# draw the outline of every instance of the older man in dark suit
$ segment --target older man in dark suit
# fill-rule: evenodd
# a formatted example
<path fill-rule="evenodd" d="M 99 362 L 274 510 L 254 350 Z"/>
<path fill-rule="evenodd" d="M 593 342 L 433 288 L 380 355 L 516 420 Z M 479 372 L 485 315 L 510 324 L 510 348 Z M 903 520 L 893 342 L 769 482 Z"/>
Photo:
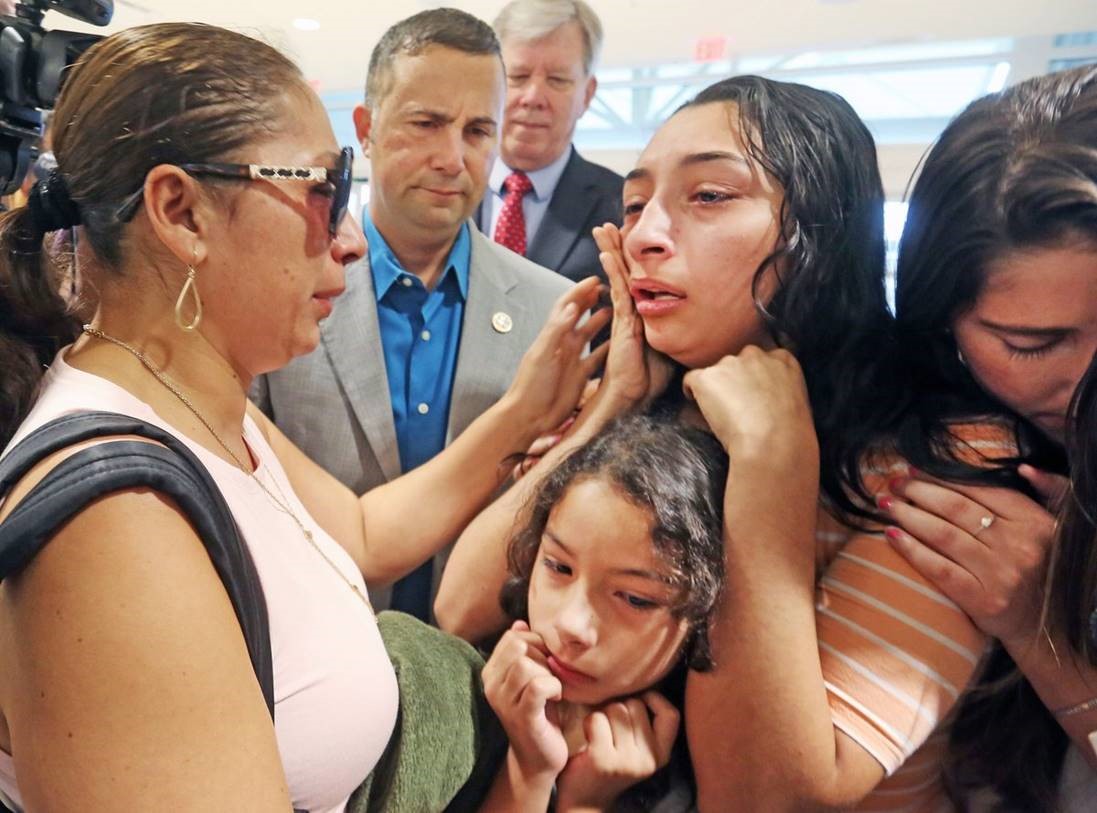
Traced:
<path fill-rule="evenodd" d="M 507 96 L 499 155 L 489 179 L 489 191 L 477 212 L 477 225 L 495 240 L 536 263 L 574 280 L 602 273 L 591 229 L 608 221 L 620 223 L 622 176 L 581 157 L 570 142 L 577 122 L 589 106 L 598 85 L 593 72 L 601 46 L 603 29 L 593 10 L 583 0 L 511 0 L 492 23 L 500 39 L 507 78 Z"/>

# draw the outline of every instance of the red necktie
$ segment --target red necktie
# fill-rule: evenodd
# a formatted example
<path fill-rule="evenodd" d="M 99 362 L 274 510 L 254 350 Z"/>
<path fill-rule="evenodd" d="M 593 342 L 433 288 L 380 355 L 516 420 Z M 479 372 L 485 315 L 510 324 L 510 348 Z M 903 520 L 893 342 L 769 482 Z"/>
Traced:
<path fill-rule="evenodd" d="M 505 180 L 503 184 L 506 195 L 503 201 L 493 237 L 494 241 L 525 257 L 527 245 L 525 221 L 522 206 L 523 199 L 533 188 L 532 183 L 525 173 L 518 171 L 511 173 Z"/>

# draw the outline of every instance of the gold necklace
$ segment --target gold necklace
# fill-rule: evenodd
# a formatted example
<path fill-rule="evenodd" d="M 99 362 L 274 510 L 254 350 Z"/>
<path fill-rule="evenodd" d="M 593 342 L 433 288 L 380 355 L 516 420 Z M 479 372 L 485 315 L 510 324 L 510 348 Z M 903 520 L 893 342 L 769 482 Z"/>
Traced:
<path fill-rule="evenodd" d="M 288 499 L 273 475 L 271 481 L 279 493 L 281 500 L 259 479 L 254 470 L 246 466 L 214 429 L 210 422 L 205 418 L 191 400 L 158 368 L 140 351 L 131 345 L 87 324 L 82 327 L 85 334 L 118 346 L 131 354 L 200 421 L 210 434 L 231 458 L 237 467 L 254 481 L 281 512 L 287 515 L 294 521 L 309 544 L 363 603 L 372 615 L 374 610 L 365 592 L 347 578 L 316 542 L 313 535 L 291 508 Z"/>

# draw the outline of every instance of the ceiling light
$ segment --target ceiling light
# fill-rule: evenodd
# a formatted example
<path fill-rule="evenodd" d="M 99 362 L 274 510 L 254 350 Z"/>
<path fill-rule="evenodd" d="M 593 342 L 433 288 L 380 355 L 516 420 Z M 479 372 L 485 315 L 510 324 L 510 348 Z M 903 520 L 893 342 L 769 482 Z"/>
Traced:
<path fill-rule="evenodd" d="M 320 23 L 316 20 L 309 18 L 297 18 L 293 20 L 293 26 L 298 29 L 304 31 L 314 31 L 320 29 Z"/>

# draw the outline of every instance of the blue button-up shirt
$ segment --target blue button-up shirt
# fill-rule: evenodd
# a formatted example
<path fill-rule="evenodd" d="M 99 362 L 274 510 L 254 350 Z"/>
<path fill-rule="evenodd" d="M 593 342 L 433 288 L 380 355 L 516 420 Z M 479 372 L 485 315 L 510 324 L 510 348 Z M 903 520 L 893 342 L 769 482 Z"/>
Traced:
<path fill-rule="evenodd" d="M 384 239 L 371 222 L 367 211 L 363 216 L 363 226 L 369 243 L 369 259 L 376 297 L 379 326 L 402 470 L 406 472 L 422 464 L 445 447 L 451 393 L 461 336 L 464 305 L 468 289 L 471 244 L 467 224 L 463 225 L 446 260 L 444 271 L 433 290 L 429 291 L 416 276 L 405 271 Z"/>

